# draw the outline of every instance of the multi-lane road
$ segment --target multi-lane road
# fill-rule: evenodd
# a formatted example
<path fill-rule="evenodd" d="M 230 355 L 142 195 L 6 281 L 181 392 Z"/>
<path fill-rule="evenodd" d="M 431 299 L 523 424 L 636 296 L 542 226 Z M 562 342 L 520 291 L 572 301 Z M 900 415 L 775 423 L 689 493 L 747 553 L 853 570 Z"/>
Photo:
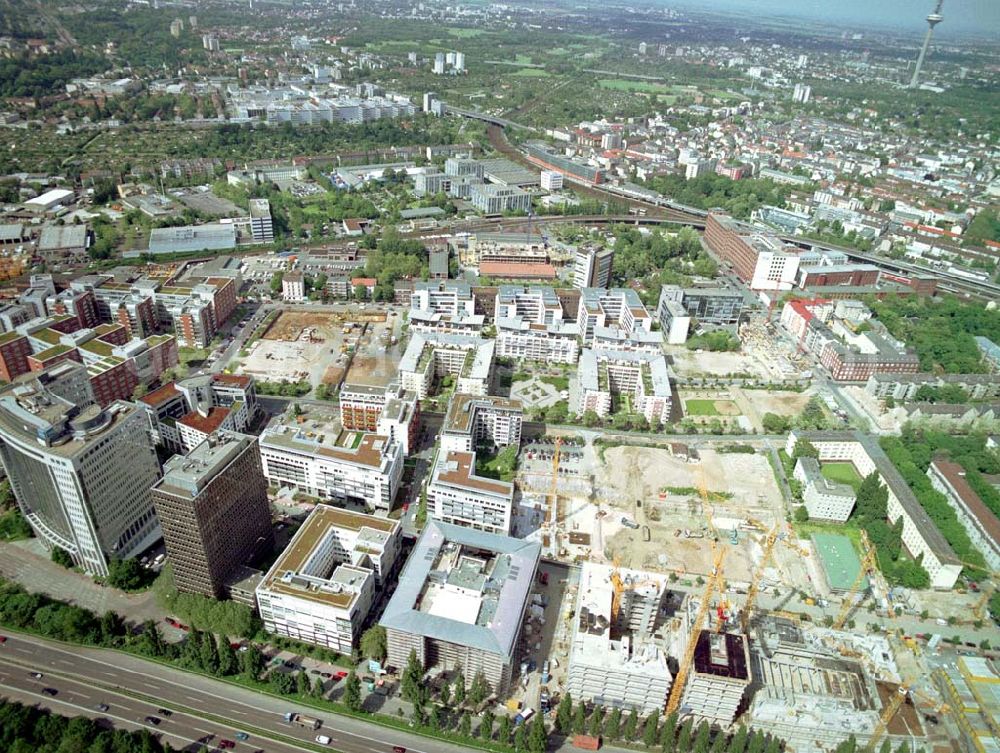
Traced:
<path fill-rule="evenodd" d="M 42 707 L 66 716 L 88 716 L 125 729 L 147 728 L 178 749 L 193 743 L 216 749 L 222 739 L 235 742 L 235 752 L 295 753 L 324 749 L 352 753 L 389 753 L 399 744 L 412 753 L 458 753 L 469 749 L 380 726 L 366 721 L 298 708 L 295 703 L 118 652 L 101 649 L 71 646 L 30 636 L 7 634 L 7 640 L 0 648 L 0 696 Z M 319 732 L 284 723 L 283 713 L 297 709 L 325 720 Z M 317 733 L 332 738 L 328 748 L 314 742 Z M 236 732 L 249 734 L 249 740 L 237 741 Z M 45 695 L 46 687 L 56 690 L 56 696 Z M 170 717 L 157 712 L 161 708 L 172 711 Z M 160 720 L 158 725 L 145 720 L 150 716 Z M 97 708 L 102 703 L 109 707 L 104 713 Z M 32 676 L 37 671 L 44 675 L 39 680 Z"/>

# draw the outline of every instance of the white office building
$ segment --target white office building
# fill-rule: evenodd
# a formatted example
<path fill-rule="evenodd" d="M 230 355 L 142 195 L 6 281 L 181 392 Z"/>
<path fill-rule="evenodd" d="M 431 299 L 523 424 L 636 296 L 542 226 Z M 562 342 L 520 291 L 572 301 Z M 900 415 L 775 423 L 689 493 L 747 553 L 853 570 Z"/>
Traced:
<path fill-rule="evenodd" d="M 564 182 L 564 177 L 562 173 L 552 170 L 542 170 L 540 176 L 540 185 L 543 190 L 552 191 L 557 191 L 562 190 Z"/>
<path fill-rule="evenodd" d="M 284 424 L 279 422 L 268 427 L 260 437 L 260 449 L 264 474 L 273 485 L 291 486 L 311 496 L 358 503 L 375 510 L 389 510 L 398 488 L 403 468 L 403 456 L 400 443 L 387 436 L 364 434 L 356 448 L 337 444 L 338 437 L 327 426 L 310 428 L 308 419 L 305 423 Z"/>
<path fill-rule="evenodd" d="M 249 204 L 252 237 L 255 243 L 271 243 L 274 239 L 273 225 L 269 202 L 267 199 L 250 199 Z"/>
<path fill-rule="evenodd" d="M 147 431 L 144 413 L 130 404 L 118 401 L 103 410 L 95 404 L 80 408 L 42 388 L 36 381 L 9 387 L 0 397 L 0 458 L 23 516 L 47 548 L 63 548 L 76 564 L 92 575 L 107 576 L 109 558 L 128 559 L 155 543 L 162 535 L 152 502 L 151 488 L 160 475 L 160 467 Z"/>
<path fill-rule="evenodd" d="M 608 290 L 600 288 L 582 288 L 577 319 L 581 337 L 586 347 L 595 347 L 625 351 L 632 350 L 648 351 L 652 353 L 660 352 L 660 337 L 652 333 L 652 318 L 634 290 L 630 288 L 617 288 Z"/>
<path fill-rule="evenodd" d="M 803 457 L 797 460 L 793 475 L 802 485 L 804 501 L 810 520 L 845 522 L 849 517 L 855 505 L 856 497 L 854 490 L 850 485 L 833 481 L 823 476 L 819 462 L 815 458 Z"/>
<path fill-rule="evenodd" d="M 614 257 L 614 248 L 599 248 L 592 246 L 585 246 L 577 249 L 574 264 L 574 287 L 579 289 L 592 288 L 609 288 L 611 281 L 611 275 Z"/>
<path fill-rule="evenodd" d="M 401 537 L 399 522 L 318 504 L 256 589 L 258 608 L 266 630 L 271 633 L 325 647 L 348 655 L 356 647 L 361 631 L 377 592 L 385 584 L 399 554 Z"/>
<path fill-rule="evenodd" d="M 284 273 L 282 277 L 282 299 L 286 302 L 302 302 L 306 300 L 304 273 L 295 269 Z"/>

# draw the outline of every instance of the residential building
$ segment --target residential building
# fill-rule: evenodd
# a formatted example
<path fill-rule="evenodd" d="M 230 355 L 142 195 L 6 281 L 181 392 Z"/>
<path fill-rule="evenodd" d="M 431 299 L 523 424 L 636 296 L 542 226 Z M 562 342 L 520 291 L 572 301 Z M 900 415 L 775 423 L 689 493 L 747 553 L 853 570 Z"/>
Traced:
<path fill-rule="evenodd" d="M 891 525 L 903 519 L 902 543 L 912 558 L 918 558 L 930 577 L 931 588 L 946 590 L 954 587 L 963 567 L 952 549 L 876 439 L 860 432 L 844 431 L 819 432 L 794 430 L 789 435 L 785 449 L 791 455 L 799 438 L 807 440 L 819 451 L 819 462 L 851 462 L 860 476 L 865 477 L 876 471 L 889 493 L 887 519 Z"/>
<path fill-rule="evenodd" d="M 339 436 L 335 426 L 328 422 L 310 421 L 308 416 L 304 423 L 283 423 L 280 419 L 268 426 L 260 437 L 260 450 L 265 475 L 272 484 L 296 488 L 304 493 L 318 498 L 345 501 L 363 505 L 371 509 L 389 511 L 396 494 L 403 469 L 403 457 L 401 444 L 387 436 L 363 433 L 357 446 L 338 445 Z"/>
<path fill-rule="evenodd" d="M 802 457 L 797 460 L 794 470 L 793 476 L 802 486 L 802 495 L 810 520 L 830 521 L 842 523 L 848 519 L 855 505 L 856 493 L 850 485 L 833 481 L 823 476 L 819 462 L 814 458 Z"/>
<path fill-rule="evenodd" d="M 274 241 L 273 223 L 271 214 L 269 201 L 266 199 L 250 199 L 249 203 L 249 207 L 251 230 L 252 236 L 255 243 L 270 243 Z"/>
<path fill-rule="evenodd" d="M 581 416 L 589 410 L 602 417 L 610 414 L 615 394 L 630 396 L 633 411 L 641 414 L 649 421 L 669 422 L 672 406 L 670 371 L 664 356 L 647 353 L 585 349 L 581 353 L 577 373 L 578 384 L 576 413 Z"/>
<path fill-rule="evenodd" d="M 865 391 L 874 397 L 882 399 L 891 398 L 899 403 L 914 399 L 921 386 L 936 388 L 947 386 L 957 387 L 965 391 L 972 400 L 992 399 L 1000 396 L 1000 382 L 995 376 L 987 374 L 944 374 L 922 373 L 907 374 L 889 373 L 874 373 L 865 385 Z"/>
<path fill-rule="evenodd" d="M 26 336 L 16 331 L 8 331 L 0 336 L 0 379 L 6 382 L 11 382 L 17 377 L 30 371 L 28 359 L 33 353 L 32 345 Z"/>
<path fill-rule="evenodd" d="M 476 475 L 476 452 L 447 451 L 442 448 L 435 465 L 427 489 L 428 515 L 443 522 L 470 527 L 494 533 L 507 535 L 511 533 L 514 493 L 514 484 Z"/>
<path fill-rule="evenodd" d="M 612 280 L 611 275 L 615 253 L 613 247 L 598 247 L 590 245 L 585 245 L 578 248 L 575 253 L 573 286 L 579 289 L 592 288 L 609 288 Z"/>
<path fill-rule="evenodd" d="M 400 576 L 398 584 L 379 622 L 386 629 L 388 648 L 387 665 L 400 671 L 406 666 L 412 651 L 425 670 L 461 670 L 470 678 L 482 673 L 493 694 L 503 698 L 510 688 L 521 630 L 534 582 L 541 549 L 538 543 L 485 532 L 430 519 L 422 531 Z"/>
<path fill-rule="evenodd" d="M 376 433 L 383 436 L 388 436 L 391 440 L 399 443 L 404 457 L 415 451 L 418 445 L 418 435 L 420 428 L 420 403 L 415 392 L 405 390 L 396 383 L 391 383 L 385 390 L 385 404 L 378 418 L 376 429 Z"/>
<path fill-rule="evenodd" d="M 446 374 L 455 378 L 457 392 L 483 396 L 488 394 L 492 376 L 495 341 L 466 335 L 434 333 L 414 333 L 400 361 L 398 372 L 401 386 L 405 389 L 416 393 L 419 399 L 426 398 L 438 380 Z"/>
<path fill-rule="evenodd" d="M 661 344 L 662 338 L 657 334 L 652 333 L 652 319 L 635 291 L 630 288 L 618 288 L 607 290 L 599 288 L 583 288 L 581 292 L 577 323 L 584 346 L 624 351 L 635 350 L 656 354 L 662 352 Z"/>
<path fill-rule="evenodd" d="M 455 393 L 452 398 L 440 432 L 441 452 L 472 452 L 478 447 L 486 445 L 491 449 L 520 444 L 523 419 L 523 409 L 520 401 L 491 396 L 477 396 L 459 393 Z"/>
<path fill-rule="evenodd" d="M 348 430 L 372 432 L 376 431 L 378 419 L 384 408 L 386 400 L 386 389 L 380 386 L 343 383 L 339 395 L 340 414 L 343 427 Z"/>
<path fill-rule="evenodd" d="M 62 547 L 77 565 L 92 575 L 108 576 L 108 560 L 112 557 L 129 559 L 150 546 L 162 536 L 149 491 L 161 472 L 140 411 L 125 402 L 117 402 L 105 409 L 93 404 L 81 408 L 55 395 L 36 382 L 25 382 L 0 393 L 0 457 L 19 507 L 34 532 L 47 548 Z"/>
<path fill-rule="evenodd" d="M 684 344 L 687 339 L 691 321 L 691 317 L 681 303 L 673 299 L 665 297 L 661 291 L 661 296 L 658 304 L 657 315 L 664 341 L 668 344 L 673 345 Z"/>
<path fill-rule="evenodd" d="M 666 645 L 654 635 L 668 589 L 666 576 L 653 573 L 615 568 L 585 561 L 581 570 L 574 615 L 566 683 L 567 690 L 576 700 L 627 712 L 634 710 L 642 715 L 660 713 L 665 706 L 673 679 L 667 661 Z M 613 615 L 616 577 L 623 586 L 617 613 Z"/>
<path fill-rule="evenodd" d="M 500 318 L 495 320 L 496 331 L 497 355 L 501 357 L 552 363 L 576 363 L 579 356 L 579 326 L 574 322 L 534 323 L 522 317 Z"/>
<path fill-rule="evenodd" d="M 412 330 L 418 332 L 449 332 L 459 334 L 477 335 L 483 328 L 484 316 L 475 313 L 475 301 L 468 283 L 457 281 L 443 280 L 445 281 L 414 282 L 410 300 L 410 312 L 409 316 Z"/>
<path fill-rule="evenodd" d="M 246 563 L 269 553 L 274 545 L 266 481 L 263 476 L 256 438 L 242 434 L 219 432 L 197 446 L 188 455 L 175 455 L 164 465 L 163 476 L 152 488 L 152 497 L 161 525 L 175 585 L 179 591 L 219 599 L 227 596 L 227 585 Z"/>
<path fill-rule="evenodd" d="M 301 271 L 293 270 L 284 273 L 282 277 L 282 299 L 286 302 L 302 302 L 306 301 L 305 280 L 304 275 Z"/>
<path fill-rule="evenodd" d="M 400 522 L 318 504 L 256 589 L 258 608 L 265 628 L 268 632 L 317 645 L 348 655 L 356 648 L 362 628 L 379 590 L 385 586 L 400 551 Z"/>
<path fill-rule="evenodd" d="M 973 545 L 983 556 L 990 572 L 1000 572 L 1000 519 L 984 502 L 968 482 L 965 469 L 957 463 L 943 458 L 936 458 L 930 464 L 927 473 L 933 487 L 942 493 L 953 510 Z"/>

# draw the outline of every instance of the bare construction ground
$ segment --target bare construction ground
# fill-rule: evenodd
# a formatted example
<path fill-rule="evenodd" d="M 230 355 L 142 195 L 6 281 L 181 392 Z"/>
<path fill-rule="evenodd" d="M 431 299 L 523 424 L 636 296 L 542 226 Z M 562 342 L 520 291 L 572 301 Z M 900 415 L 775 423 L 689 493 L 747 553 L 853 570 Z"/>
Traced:
<path fill-rule="evenodd" d="M 723 376 L 731 374 L 747 374 L 757 377 L 769 378 L 767 371 L 761 367 L 758 361 L 739 352 L 698 352 L 680 348 L 668 348 L 668 354 L 673 360 L 673 369 L 680 377 Z"/>
<path fill-rule="evenodd" d="M 344 332 L 343 318 L 340 314 L 328 313 L 283 311 L 263 336 L 249 347 L 249 355 L 244 359 L 241 372 L 255 375 L 262 380 L 275 382 L 294 381 L 307 381 L 314 386 L 320 384 L 329 369 L 337 366 L 346 367 L 348 360 L 347 351 L 358 337 Z"/>

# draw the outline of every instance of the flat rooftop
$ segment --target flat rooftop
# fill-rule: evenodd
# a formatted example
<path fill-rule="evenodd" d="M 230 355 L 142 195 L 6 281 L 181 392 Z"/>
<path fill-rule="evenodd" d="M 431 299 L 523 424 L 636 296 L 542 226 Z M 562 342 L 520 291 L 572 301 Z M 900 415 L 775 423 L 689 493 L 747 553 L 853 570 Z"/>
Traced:
<path fill-rule="evenodd" d="M 419 538 L 400 576 L 398 585 L 379 623 L 389 629 L 468 647 L 499 655 L 506 661 L 512 660 L 524 613 L 540 555 L 540 544 L 440 522 L 430 519 Z"/>
<path fill-rule="evenodd" d="M 467 434 L 472 432 L 476 412 L 481 409 L 490 410 L 522 412 L 523 408 L 520 401 L 502 397 L 490 396 L 482 397 L 461 393 L 455 393 L 450 401 L 443 427 L 443 431 Z"/>
<path fill-rule="evenodd" d="M 193 498 L 233 461 L 243 451 L 254 442 L 254 438 L 244 435 L 224 432 L 199 444 L 187 456 L 173 455 L 164 466 L 164 476 L 156 482 L 153 488 L 167 494 Z"/>
<path fill-rule="evenodd" d="M 449 486 L 476 492 L 505 497 L 513 497 L 514 484 L 475 475 L 475 453 L 453 452 L 448 452 L 444 458 L 440 458 L 435 466 L 432 484 Z"/>
<path fill-rule="evenodd" d="M 260 437 L 261 447 L 275 447 L 313 456 L 378 469 L 382 467 L 385 450 L 393 443 L 390 437 L 374 434 L 363 434 L 355 448 L 338 444 L 339 440 L 352 432 L 345 432 L 328 416 L 317 416 L 310 412 L 302 423 L 276 423 L 267 427 Z"/>

